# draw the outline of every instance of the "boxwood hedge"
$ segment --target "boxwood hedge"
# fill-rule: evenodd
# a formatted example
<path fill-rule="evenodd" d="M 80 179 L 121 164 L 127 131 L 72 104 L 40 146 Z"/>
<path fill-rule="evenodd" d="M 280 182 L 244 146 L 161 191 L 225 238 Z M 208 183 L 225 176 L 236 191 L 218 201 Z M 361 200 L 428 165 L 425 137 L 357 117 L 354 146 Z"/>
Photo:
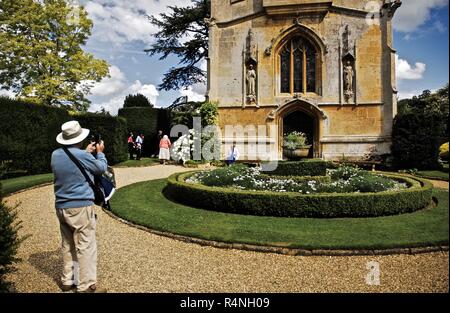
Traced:
<path fill-rule="evenodd" d="M 277 167 L 275 171 L 265 172 L 269 175 L 282 176 L 326 176 L 326 170 L 329 164 L 329 162 L 319 159 L 308 159 L 303 161 L 293 161 L 279 162 Z"/>
<path fill-rule="evenodd" d="M 320 194 L 306 195 L 295 193 L 285 193 L 237 190 L 229 188 L 211 187 L 196 184 L 186 183 L 185 179 L 193 174 L 192 173 L 175 174 L 169 177 L 164 192 L 165 196 L 178 202 L 198 208 L 229 213 L 263 216 L 335 218 L 340 217 L 372 217 L 407 213 L 422 209 L 428 206 L 432 200 L 432 186 L 430 182 L 415 178 L 397 175 L 385 175 L 397 180 L 406 182 L 410 187 L 404 190 L 375 193 L 327 194 Z"/>
<path fill-rule="evenodd" d="M 24 175 L 30 175 L 51 172 L 50 161 L 52 152 L 59 147 L 55 139 L 61 129 L 62 124 L 71 120 L 78 120 L 82 127 L 90 129 L 92 133 L 101 133 L 106 145 L 106 156 L 110 165 L 121 162 L 127 159 L 127 130 L 126 121 L 120 118 L 99 114 L 87 113 L 70 115 L 65 109 L 36 104 L 31 102 L 0 97 L 0 165 L 8 164 L 8 173 L 2 178 Z"/>

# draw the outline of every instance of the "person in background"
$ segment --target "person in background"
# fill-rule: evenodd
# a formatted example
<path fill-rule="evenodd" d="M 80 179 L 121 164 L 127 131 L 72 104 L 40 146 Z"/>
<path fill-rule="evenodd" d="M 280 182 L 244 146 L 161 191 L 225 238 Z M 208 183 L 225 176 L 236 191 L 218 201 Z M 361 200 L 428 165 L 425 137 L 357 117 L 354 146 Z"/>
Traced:
<path fill-rule="evenodd" d="M 135 159 L 134 158 L 135 142 L 134 144 L 133 134 L 134 133 L 130 132 L 127 142 L 128 142 L 129 158 L 131 160 Z"/>
<path fill-rule="evenodd" d="M 157 136 L 157 147 L 156 151 L 155 156 L 159 156 L 159 146 L 160 142 L 163 137 L 163 131 L 161 130 L 159 130 Z"/>
<path fill-rule="evenodd" d="M 235 144 L 234 143 L 230 150 L 227 156 L 226 162 L 228 166 L 230 166 L 236 162 L 239 158 L 239 153 L 237 149 Z"/>
<path fill-rule="evenodd" d="M 136 159 L 139 160 L 141 159 L 142 150 L 143 142 L 143 137 L 144 137 L 142 133 L 140 133 L 136 138 L 135 142 L 136 150 Z"/>
<path fill-rule="evenodd" d="M 61 248 L 63 263 L 63 267 L 61 279 L 62 284 L 61 291 L 70 291 L 74 289 L 81 293 L 103 293 L 107 290 L 97 286 L 97 268 L 96 217 L 94 203 L 95 196 L 93 190 L 80 170 L 65 151 L 65 147 L 82 165 L 90 177 L 94 181 L 94 175 L 100 175 L 106 171 L 108 167 L 107 161 L 103 152 L 105 148 L 103 141 L 98 143 L 92 142 L 83 150 L 83 143 L 90 133 L 89 129 L 82 129 L 78 121 L 71 121 L 61 125 L 62 132 L 56 137 L 56 141 L 64 147 L 54 151 L 51 157 L 51 167 L 54 174 L 54 187 L 56 214 L 59 221 L 62 240 Z M 78 272 L 75 268 L 78 263 Z"/>
<path fill-rule="evenodd" d="M 159 149 L 159 155 L 160 163 L 165 165 L 166 161 L 170 160 L 170 152 L 171 144 L 170 140 L 167 135 L 164 135 L 162 139 L 160 140 Z"/>

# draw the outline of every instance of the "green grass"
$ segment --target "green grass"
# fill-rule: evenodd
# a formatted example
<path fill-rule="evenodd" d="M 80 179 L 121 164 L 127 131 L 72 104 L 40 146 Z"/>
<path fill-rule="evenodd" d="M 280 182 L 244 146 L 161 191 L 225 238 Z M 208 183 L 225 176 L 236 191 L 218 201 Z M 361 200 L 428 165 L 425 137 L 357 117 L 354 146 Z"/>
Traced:
<path fill-rule="evenodd" d="M 53 182 L 53 173 L 44 174 L 14 178 L 10 179 L 2 180 L 0 182 L 2 186 L 2 191 L 3 195 L 10 194 L 23 189 L 29 188 L 43 184 Z"/>
<path fill-rule="evenodd" d="M 193 237 L 219 241 L 297 248 L 313 249 L 378 249 L 400 247 L 427 246 L 448 243 L 448 192 L 443 190 L 434 190 L 434 196 L 440 201 L 436 208 L 419 211 L 414 213 L 395 216 L 372 218 L 351 218 L 327 219 L 262 217 L 220 213 L 193 208 L 172 202 L 167 199 L 162 195 L 162 191 L 166 184 L 166 180 L 156 180 L 132 185 L 119 189 L 112 201 L 112 207 L 115 214 L 125 219 L 152 229 Z"/>
<path fill-rule="evenodd" d="M 444 164 L 444 169 L 439 171 L 419 171 L 417 174 L 417 176 L 422 177 L 428 179 L 440 180 L 449 181 L 449 175 L 448 168 L 448 164 L 446 164 L 445 166 Z"/>
<path fill-rule="evenodd" d="M 113 166 L 116 167 L 143 167 L 155 165 L 160 163 L 158 158 L 141 158 L 141 160 L 128 160 L 117 164 Z"/>

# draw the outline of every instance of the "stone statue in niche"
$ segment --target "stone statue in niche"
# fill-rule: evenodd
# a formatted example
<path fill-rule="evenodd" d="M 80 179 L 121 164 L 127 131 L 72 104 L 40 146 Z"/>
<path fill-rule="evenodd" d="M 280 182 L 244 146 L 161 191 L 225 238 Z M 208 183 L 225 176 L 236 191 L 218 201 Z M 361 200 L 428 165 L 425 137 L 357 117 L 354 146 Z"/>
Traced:
<path fill-rule="evenodd" d="M 344 94 L 347 101 L 354 95 L 353 89 L 354 90 L 353 84 L 354 78 L 354 71 L 352 63 L 350 60 L 346 60 L 344 63 L 343 77 L 344 87 Z"/>
<path fill-rule="evenodd" d="M 257 75 L 255 70 L 253 64 L 249 64 L 248 66 L 246 78 L 247 88 L 247 99 L 248 103 L 256 103 L 256 83 Z"/>
<path fill-rule="evenodd" d="M 245 104 L 255 104 L 258 108 L 257 99 L 257 75 L 258 53 L 257 45 L 256 43 L 254 34 L 251 28 L 249 30 L 246 47 L 245 62 L 245 79 L 246 87 Z"/>
<path fill-rule="evenodd" d="M 356 49 L 355 45 L 352 42 L 352 33 L 350 30 L 348 25 L 346 25 L 342 34 L 342 51 L 343 59 L 342 57 L 343 67 L 343 88 L 344 96 L 347 103 L 352 99 L 354 95 L 355 85 L 355 67 L 354 69 L 355 60 L 354 53 Z"/>

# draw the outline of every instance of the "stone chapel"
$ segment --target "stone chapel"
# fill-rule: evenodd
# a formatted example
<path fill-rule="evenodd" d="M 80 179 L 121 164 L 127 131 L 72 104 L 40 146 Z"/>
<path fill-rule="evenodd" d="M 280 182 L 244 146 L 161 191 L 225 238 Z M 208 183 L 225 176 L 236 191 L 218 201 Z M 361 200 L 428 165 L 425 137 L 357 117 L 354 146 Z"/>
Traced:
<path fill-rule="evenodd" d="M 249 153 L 255 134 L 248 134 L 249 125 L 268 127 L 266 134 L 259 137 L 273 154 L 271 158 L 283 159 L 282 136 L 291 131 L 300 131 L 306 134 L 311 145 L 309 157 L 328 159 L 361 159 L 369 153 L 386 154 L 390 152 L 392 127 L 397 108 L 397 95 L 392 20 L 397 8 L 401 6 L 401 0 L 212 0 L 211 17 L 207 21 L 210 27 L 208 70 L 208 99 L 219 104 L 219 123 L 222 130 L 224 147 L 236 143 L 240 150 L 241 158 L 251 160 L 256 158 Z M 242 125 L 247 133 L 227 137 L 225 130 L 226 125 Z"/>

